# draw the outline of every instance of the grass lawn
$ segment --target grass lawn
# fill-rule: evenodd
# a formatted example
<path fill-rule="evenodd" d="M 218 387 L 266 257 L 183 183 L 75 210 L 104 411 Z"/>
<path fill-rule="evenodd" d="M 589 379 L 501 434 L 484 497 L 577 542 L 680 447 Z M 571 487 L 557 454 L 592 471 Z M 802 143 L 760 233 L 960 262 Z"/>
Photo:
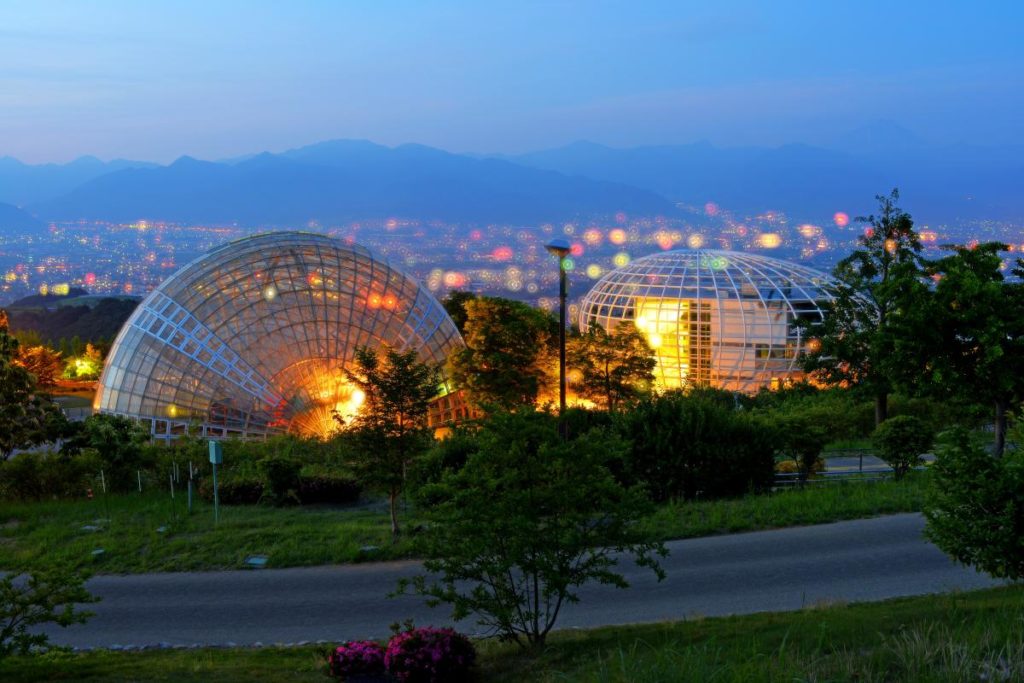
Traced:
<path fill-rule="evenodd" d="M 616 682 L 709 681 L 718 682 L 865 681 L 919 682 L 1016 681 L 1024 679 L 1024 587 L 1017 586 L 969 593 L 914 598 L 786 612 L 649 625 L 556 633 L 543 653 L 531 654 L 490 640 L 479 643 L 479 680 L 511 683 L 525 681 L 553 682 L 572 681 Z M 294 649 L 166 651 L 135 653 L 98 652 L 13 658 L 0 663 L 0 679 L 12 683 L 43 680 L 126 681 L 202 681 L 212 683 L 263 681 L 323 681 L 322 660 L 317 648 Z"/>
<path fill-rule="evenodd" d="M 155 493 L 102 496 L 89 500 L 24 503 L 0 503 L 0 568 L 66 561 L 104 573 L 121 573 L 240 568 L 250 555 L 266 555 L 270 567 L 300 566 L 410 557 L 410 545 L 406 540 L 392 546 L 387 514 L 380 506 L 277 508 L 262 506 L 222 506 L 220 524 L 214 524 L 212 506 L 199 501 L 191 515 L 186 514 L 184 497 L 179 492 L 172 505 L 169 495 Z M 665 504 L 645 524 L 651 536 L 663 540 L 845 520 L 921 509 L 927 474 L 914 472 L 905 481 L 842 482 L 732 500 Z M 415 518 L 408 514 L 402 517 L 407 530 L 416 524 Z M 99 548 L 105 551 L 96 558 L 92 553 Z M 376 546 L 376 550 L 364 552 L 366 546 Z"/>

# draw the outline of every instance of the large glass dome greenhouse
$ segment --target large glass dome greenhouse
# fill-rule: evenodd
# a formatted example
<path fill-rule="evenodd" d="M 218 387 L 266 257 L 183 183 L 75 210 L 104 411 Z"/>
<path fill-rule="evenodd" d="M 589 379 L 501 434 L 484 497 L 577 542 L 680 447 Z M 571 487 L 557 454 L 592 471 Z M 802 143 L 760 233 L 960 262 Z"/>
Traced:
<path fill-rule="evenodd" d="M 440 304 L 425 287 L 364 248 L 312 233 L 282 232 L 249 237 L 220 246 L 187 265 L 165 281 L 144 300 L 123 327 L 110 352 L 94 404 L 97 410 L 143 420 L 156 438 L 172 438 L 193 428 L 207 438 L 251 437 L 286 431 L 320 436 L 334 429 L 333 413 L 353 415 L 364 397 L 347 381 L 344 370 L 358 346 L 416 349 L 423 361 L 441 363 L 463 343 L 456 327 Z"/>
<path fill-rule="evenodd" d="M 822 304 L 830 300 L 833 282 L 827 275 L 804 266 L 754 254 L 709 250 L 678 250 L 648 255 L 605 275 L 581 301 L 579 323 L 583 331 L 596 324 L 609 331 L 626 321 L 635 325 L 654 350 L 657 358 L 656 381 L 663 389 L 705 384 L 733 391 L 754 392 L 763 387 L 776 386 L 800 375 L 798 358 L 808 345 L 804 332 L 795 324 L 798 319 L 822 320 Z"/>

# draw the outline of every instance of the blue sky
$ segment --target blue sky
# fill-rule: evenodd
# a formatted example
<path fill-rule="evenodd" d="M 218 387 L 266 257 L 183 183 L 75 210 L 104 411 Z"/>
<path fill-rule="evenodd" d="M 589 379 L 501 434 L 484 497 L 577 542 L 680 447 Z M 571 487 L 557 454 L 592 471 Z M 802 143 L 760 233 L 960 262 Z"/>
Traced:
<path fill-rule="evenodd" d="M 964 142 L 995 145 L 1022 142 L 1024 91 L 1024 2 L 911 1 L 615 2 L 389 2 L 383 1 L 191 2 L 0 0 L 0 152 L 33 162 L 67 160 L 83 154 L 168 161 L 183 154 L 215 159 L 265 149 L 274 151 L 331 138 L 364 138 L 387 144 L 418 142 L 456 151 L 519 152 L 587 139 L 619 146 L 708 140 L 724 146 L 794 142 L 825 143 L 874 119 L 892 119 L 933 144 Z"/>

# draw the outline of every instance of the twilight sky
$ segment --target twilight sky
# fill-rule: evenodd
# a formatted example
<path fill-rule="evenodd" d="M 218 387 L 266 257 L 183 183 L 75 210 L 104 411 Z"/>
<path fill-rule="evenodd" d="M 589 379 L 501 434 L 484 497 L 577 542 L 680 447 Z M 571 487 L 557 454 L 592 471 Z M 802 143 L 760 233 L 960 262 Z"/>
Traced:
<path fill-rule="evenodd" d="M 214 159 L 263 150 L 275 151 L 332 138 L 365 138 L 389 145 L 415 141 L 455 151 L 519 152 L 586 139 L 617 146 L 708 141 L 724 146 L 794 142 L 825 143 L 875 119 L 891 119 L 932 143 L 1020 144 L 1024 137 L 1024 4 L 1016 0 L 910 1 L 833 0 L 550 2 L 311 0 L 266 1 L 0 0 L 0 153 L 31 162 L 65 161 L 83 154 L 167 161 L 184 154 Z"/>

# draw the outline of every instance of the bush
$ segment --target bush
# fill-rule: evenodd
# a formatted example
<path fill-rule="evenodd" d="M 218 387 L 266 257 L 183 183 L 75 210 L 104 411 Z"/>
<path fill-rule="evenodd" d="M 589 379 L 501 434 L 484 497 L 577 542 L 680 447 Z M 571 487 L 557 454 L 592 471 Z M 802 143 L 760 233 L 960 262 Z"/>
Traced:
<path fill-rule="evenodd" d="M 375 641 L 364 640 L 362 641 L 349 641 L 338 647 L 329 655 L 328 664 L 330 675 L 345 680 L 361 677 L 382 677 L 385 673 L 385 648 Z"/>
<path fill-rule="evenodd" d="M 897 479 L 905 475 L 909 469 L 920 462 L 920 455 L 930 449 L 934 440 L 934 430 L 919 418 L 907 414 L 886 419 L 874 432 L 872 439 L 878 457 L 891 466 Z"/>
<path fill-rule="evenodd" d="M 0 463 L 0 499 L 21 501 L 83 497 L 89 488 L 96 486 L 95 479 L 98 475 L 101 465 L 96 458 L 87 455 L 69 456 L 52 453 L 29 452 L 21 454 L 8 461 Z"/>
<path fill-rule="evenodd" d="M 387 672 L 396 680 L 402 683 L 456 683 L 469 680 L 476 657 L 475 648 L 467 638 L 450 628 L 425 627 L 406 630 L 393 636 L 388 644 L 384 659 Z"/>
<path fill-rule="evenodd" d="M 628 485 L 635 482 L 644 484 L 653 500 L 709 498 L 736 496 L 770 489 L 774 479 L 775 431 L 764 421 L 746 412 L 737 411 L 718 398 L 709 400 L 702 396 L 689 397 L 679 392 L 671 392 L 642 402 L 633 409 L 616 417 L 616 430 L 629 445 L 623 465 L 622 477 Z"/>
<path fill-rule="evenodd" d="M 231 474 L 222 477 L 218 475 L 218 496 L 220 504 L 234 505 L 259 503 L 263 496 L 264 488 L 263 482 L 257 477 L 252 475 L 242 475 Z M 206 477 L 199 483 L 199 494 L 205 501 L 213 501 L 213 484 L 212 477 Z"/>
<path fill-rule="evenodd" d="M 941 436 L 935 464 L 931 469 L 933 478 L 924 511 L 927 522 L 925 535 L 941 549 L 957 561 L 998 578 L 1017 580 L 1024 578 L 1024 526 L 1021 522 L 1021 512 L 1024 508 L 1024 449 L 1009 450 L 1000 458 L 994 458 L 963 429 L 956 429 Z"/>
<path fill-rule="evenodd" d="M 348 504 L 358 501 L 361 491 L 361 487 L 355 479 L 343 473 L 332 471 L 322 467 L 311 467 L 303 470 L 299 478 L 298 499 L 303 504 Z"/>
<path fill-rule="evenodd" d="M 301 465 L 296 459 L 289 456 L 272 456 L 259 461 L 258 467 L 263 485 L 263 495 L 260 501 L 276 505 L 299 504 L 300 473 Z"/>

